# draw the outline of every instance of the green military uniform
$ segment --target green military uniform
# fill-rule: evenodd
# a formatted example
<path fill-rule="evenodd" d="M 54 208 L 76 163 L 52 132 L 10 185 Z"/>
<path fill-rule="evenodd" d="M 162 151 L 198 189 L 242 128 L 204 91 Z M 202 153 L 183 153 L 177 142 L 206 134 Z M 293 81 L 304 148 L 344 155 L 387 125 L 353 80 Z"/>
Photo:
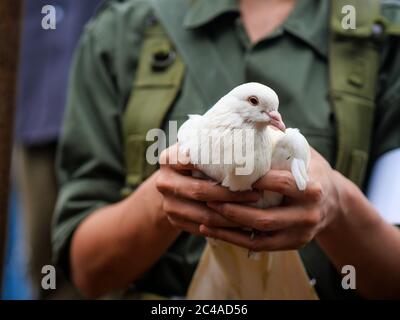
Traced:
<path fill-rule="evenodd" d="M 69 245 L 72 234 L 79 223 L 96 209 L 121 200 L 121 190 L 124 186 L 126 173 L 124 156 L 122 119 L 136 73 L 144 32 L 153 21 L 154 15 L 148 1 L 133 0 L 120 3 L 109 3 L 87 27 L 76 56 L 70 87 L 69 102 L 59 149 L 58 168 L 61 186 L 54 222 L 53 243 L 58 263 L 68 270 Z M 183 27 L 199 33 L 207 32 L 219 55 L 237 81 L 242 82 L 254 81 L 266 84 L 274 89 L 280 97 L 280 111 L 287 126 L 299 128 L 314 148 L 318 151 L 334 166 L 336 155 L 336 128 L 329 98 L 328 61 L 329 1 L 307 0 L 298 1 L 289 18 L 271 34 L 256 44 L 251 44 L 239 17 L 238 4 L 233 0 L 202 0 L 193 2 L 184 19 Z M 371 164 L 382 154 L 400 146 L 400 46 L 396 41 L 385 45 L 380 66 L 376 111 L 371 152 Z M 166 295 L 184 295 L 204 246 L 204 239 L 183 233 L 161 258 L 135 286 L 137 290 Z M 316 288 L 321 298 L 334 298 L 353 295 L 341 289 L 339 275 L 313 242 L 301 251 L 302 257 L 310 277 L 316 279 Z M 203 103 L 198 88 L 190 73 L 185 72 L 180 92 L 165 119 L 164 130 L 168 130 L 168 120 L 177 120 L 179 125 L 186 120 L 188 113 L 204 113 L 210 106 Z M 384 6 L 384 14 L 392 20 L 400 21 L 400 7 L 393 2 Z M 212 66 L 204 65 L 204 72 L 208 72 L 207 68 Z"/>

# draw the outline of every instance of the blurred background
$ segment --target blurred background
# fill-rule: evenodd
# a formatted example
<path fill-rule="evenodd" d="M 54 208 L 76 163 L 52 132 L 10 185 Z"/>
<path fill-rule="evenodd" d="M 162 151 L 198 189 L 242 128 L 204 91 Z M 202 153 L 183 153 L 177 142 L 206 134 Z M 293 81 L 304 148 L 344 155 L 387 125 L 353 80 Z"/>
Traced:
<path fill-rule="evenodd" d="M 7 218 L 4 266 L 1 293 L 1 299 L 79 299 L 80 295 L 69 285 L 57 270 L 57 282 L 56 290 L 43 290 L 41 286 L 42 275 L 42 266 L 51 264 L 50 224 L 57 192 L 57 186 L 54 171 L 55 153 L 65 105 L 69 71 L 75 49 L 85 26 L 101 4 L 102 0 L 26 0 L 22 2 L 21 19 L 22 23 L 19 38 L 19 44 L 16 109 L 14 123 L 14 140 L 11 167 L 11 184 L 9 200 L 9 214 Z M 8 7 L 3 2 L 3 10 Z"/>

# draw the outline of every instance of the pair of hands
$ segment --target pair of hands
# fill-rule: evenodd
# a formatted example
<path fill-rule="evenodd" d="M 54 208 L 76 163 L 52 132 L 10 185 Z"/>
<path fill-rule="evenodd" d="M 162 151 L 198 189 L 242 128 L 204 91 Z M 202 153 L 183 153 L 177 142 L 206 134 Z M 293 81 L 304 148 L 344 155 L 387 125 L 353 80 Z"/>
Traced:
<path fill-rule="evenodd" d="M 274 191 L 285 195 L 284 202 L 281 206 L 267 209 L 261 209 L 250 207 L 247 203 L 257 201 L 261 195 L 258 191 L 232 192 L 214 182 L 191 177 L 191 170 L 196 169 L 180 154 L 178 160 L 177 144 L 162 152 L 160 159 L 161 166 L 157 176 L 156 185 L 163 198 L 163 209 L 171 224 L 176 227 L 191 233 L 221 240 L 255 251 L 268 251 L 297 249 L 305 245 L 336 218 L 341 212 L 341 203 L 338 191 L 341 182 L 338 175 L 321 155 L 312 149 L 312 157 L 309 172 L 309 182 L 305 191 L 299 191 L 291 173 L 287 171 L 271 170 L 254 184 L 254 189 Z M 248 228 L 258 231 L 255 237 L 250 237 L 250 232 L 243 231 Z"/>

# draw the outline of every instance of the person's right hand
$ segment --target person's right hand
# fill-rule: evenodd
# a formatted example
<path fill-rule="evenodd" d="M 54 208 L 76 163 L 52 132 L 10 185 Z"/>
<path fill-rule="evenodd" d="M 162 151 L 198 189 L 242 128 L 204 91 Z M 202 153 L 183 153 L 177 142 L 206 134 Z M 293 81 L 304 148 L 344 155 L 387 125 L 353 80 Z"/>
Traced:
<path fill-rule="evenodd" d="M 160 169 L 157 174 L 156 186 L 163 198 L 163 210 L 173 226 L 194 234 L 201 235 L 199 231 L 199 226 L 204 225 L 212 227 L 242 227 L 237 224 L 227 219 L 213 210 L 207 207 L 206 203 L 211 201 L 216 202 L 256 202 L 259 198 L 259 193 L 253 191 L 237 192 L 232 192 L 218 184 L 212 181 L 195 178 L 191 177 L 191 171 L 196 169 L 193 165 L 189 163 L 188 157 L 178 153 L 178 145 L 175 144 L 162 152 L 160 156 Z"/>

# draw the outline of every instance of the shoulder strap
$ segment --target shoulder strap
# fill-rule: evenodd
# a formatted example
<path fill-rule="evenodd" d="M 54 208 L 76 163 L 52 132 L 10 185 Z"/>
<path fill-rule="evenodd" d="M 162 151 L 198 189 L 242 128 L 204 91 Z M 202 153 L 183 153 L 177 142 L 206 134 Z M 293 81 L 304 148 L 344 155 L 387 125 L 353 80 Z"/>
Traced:
<path fill-rule="evenodd" d="M 362 188 L 368 160 L 373 124 L 377 80 L 379 65 L 379 41 L 384 37 L 387 24 L 380 14 L 380 1 L 374 0 L 332 0 L 330 45 L 329 54 L 330 94 L 336 119 L 338 140 L 337 145 L 337 154 L 336 169 L 342 173 Z M 356 29 L 345 30 L 342 26 L 343 15 L 342 8 L 347 5 L 352 5 L 356 10 Z"/>
<path fill-rule="evenodd" d="M 133 187 L 140 183 L 152 174 L 155 170 L 157 166 L 149 164 L 146 160 L 146 151 L 151 142 L 146 140 L 146 136 L 149 130 L 156 128 L 160 128 L 167 112 L 175 99 L 180 89 L 184 71 L 184 65 L 178 53 L 174 50 L 168 37 L 162 27 L 158 24 L 154 24 L 146 30 L 139 58 L 139 63 L 131 94 L 123 118 L 123 132 L 126 169 L 126 187 L 123 191 L 124 196 L 129 194 Z"/>
<path fill-rule="evenodd" d="M 191 30 L 187 30 L 182 27 L 187 7 L 187 1 L 181 0 L 150 0 L 153 7 L 158 18 L 163 25 L 171 39 L 181 54 L 190 74 L 195 82 L 197 88 L 201 94 L 203 100 L 206 105 L 211 106 L 222 96 L 240 83 L 234 80 L 230 72 L 226 69 L 224 61 L 222 61 L 215 48 L 205 32 L 198 32 Z M 211 66 L 205 71 L 206 66 Z"/>

